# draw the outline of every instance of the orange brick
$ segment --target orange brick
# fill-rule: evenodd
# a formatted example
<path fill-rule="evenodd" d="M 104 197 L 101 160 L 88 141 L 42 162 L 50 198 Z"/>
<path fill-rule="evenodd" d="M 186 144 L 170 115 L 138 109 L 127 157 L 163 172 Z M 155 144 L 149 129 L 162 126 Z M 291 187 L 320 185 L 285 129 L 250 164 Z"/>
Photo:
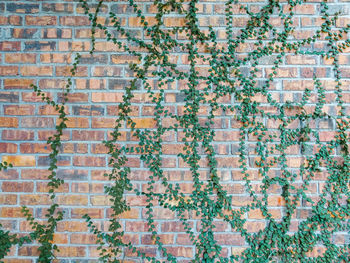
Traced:
<path fill-rule="evenodd" d="M 10 127 L 14 128 L 18 127 L 18 119 L 13 117 L 0 117 L 0 127 Z"/>
<path fill-rule="evenodd" d="M 3 163 L 5 160 L 7 163 L 11 163 L 14 166 L 35 166 L 35 156 L 25 155 L 19 155 L 15 156 L 11 155 L 9 156 L 3 156 L 2 159 Z"/>
<path fill-rule="evenodd" d="M 150 128 L 156 128 L 156 121 L 152 118 L 133 118 L 133 122 L 135 122 L 135 128 L 143 128 L 141 129 Z M 129 128 L 132 125 L 128 125 Z"/>
<path fill-rule="evenodd" d="M 122 102 L 123 94 L 124 93 L 102 93 L 98 92 L 98 93 L 93 92 L 91 95 L 92 96 L 91 98 L 92 102 L 111 102 L 115 103 L 118 102 Z"/>
<path fill-rule="evenodd" d="M 79 206 L 86 205 L 88 204 L 88 200 L 87 196 L 79 195 L 59 195 L 57 198 L 57 202 L 58 204 L 67 205 Z"/>
<path fill-rule="evenodd" d="M 23 66 L 21 69 L 21 74 L 25 76 L 52 76 L 53 72 L 53 67 L 51 66 Z"/>

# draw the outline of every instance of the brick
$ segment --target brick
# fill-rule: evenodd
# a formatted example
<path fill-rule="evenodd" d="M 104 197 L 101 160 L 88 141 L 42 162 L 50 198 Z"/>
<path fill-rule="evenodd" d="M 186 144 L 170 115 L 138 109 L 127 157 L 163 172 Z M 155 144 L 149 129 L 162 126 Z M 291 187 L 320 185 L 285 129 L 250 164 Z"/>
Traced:
<path fill-rule="evenodd" d="M 70 128 L 89 128 L 89 119 L 87 118 L 81 118 L 73 117 L 69 117 L 67 121 L 66 122 L 67 127 Z"/>
<path fill-rule="evenodd" d="M 87 224 L 86 226 L 85 222 L 77 221 L 69 220 L 71 221 L 62 221 L 58 222 L 57 227 L 57 231 L 60 232 L 84 232 L 88 231 Z"/>
<path fill-rule="evenodd" d="M 93 76 L 98 77 L 106 77 L 104 76 L 115 77 L 122 76 L 123 72 L 123 70 L 121 67 L 117 66 L 95 66 L 93 71 L 92 74 Z"/>
<path fill-rule="evenodd" d="M 8 63 L 27 63 L 25 64 L 32 63 L 36 63 L 36 54 L 5 54 L 5 62 Z"/>
<path fill-rule="evenodd" d="M 104 118 L 98 117 L 100 118 L 94 118 L 92 119 L 91 128 L 114 128 L 116 125 L 116 119 L 108 118 Z"/>
<path fill-rule="evenodd" d="M 104 131 L 94 131 L 90 130 L 88 131 L 82 130 L 76 131 L 78 130 L 74 130 L 73 132 L 72 130 L 72 138 L 73 140 L 90 141 L 102 141 L 104 138 Z"/>
<path fill-rule="evenodd" d="M 34 194 L 28 195 L 24 194 L 20 196 L 20 204 L 23 205 L 50 205 L 52 202 L 49 195 L 47 194 Z"/>
<path fill-rule="evenodd" d="M 44 180 L 48 179 L 49 174 L 50 176 L 50 171 L 49 171 L 46 169 L 41 170 L 39 169 L 22 169 L 21 172 L 21 178 L 27 180 L 29 179 L 34 180 Z"/>
<path fill-rule="evenodd" d="M 26 117 L 21 120 L 21 127 L 26 128 L 43 128 L 54 127 L 54 122 L 53 118 L 39 117 Z"/>
<path fill-rule="evenodd" d="M 59 252 L 55 253 L 60 257 L 70 257 L 68 258 L 75 257 L 82 257 L 86 256 L 86 249 L 85 247 L 81 247 L 69 246 L 67 247 L 59 246 Z"/>
<path fill-rule="evenodd" d="M 55 51 L 56 47 L 56 42 L 54 41 L 25 41 L 24 43 L 24 47 L 25 45 L 24 51 Z"/>
<path fill-rule="evenodd" d="M 106 80 L 104 79 L 91 79 L 87 80 L 83 79 L 77 79 L 76 82 L 76 88 L 79 89 L 96 90 L 106 89 Z"/>
<path fill-rule="evenodd" d="M 167 247 L 167 252 L 172 255 L 177 257 L 192 258 L 194 254 L 193 252 L 193 248 L 191 247 L 185 247 L 181 246 L 183 247 Z"/>
<path fill-rule="evenodd" d="M 46 54 L 40 54 L 40 61 L 43 63 L 71 63 L 71 56 L 70 54 L 62 53 L 55 54 L 50 53 L 48 54 L 44 53 Z"/>
<path fill-rule="evenodd" d="M 95 235 L 91 234 L 72 234 L 70 237 L 71 243 L 74 244 L 96 244 L 96 240 L 97 240 Z"/>
<path fill-rule="evenodd" d="M 25 19 L 26 25 L 33 26 L 41 26 L 56 25 L 57 23 L 57 18 L 54 16 L 26 16 Z"/>
<path fill-rule="evenodd" d="M 117 102 L 122 102 L 123 93 L 106 93 L 98 92 L 94 92 L 90 95 L 92 96 L 91 98 L 92 102 L 112 102 L 116 103 Z"/>
<path fill-rule="evenodd" d="M 57 166 L 70 166 L 71 164 L 71 157 L 69 156 L 58 156 L 57 159 Z M 38 156 L 38 160 L 37 165 L 40 166 L 49 166 L 50 164 L 50 158 L 47 156 Z"/>
<path fill-rule="evenodd" d="M 30 79 L 5 79 L 4 82 L 4 88 L 7 89 L 31 89 L 33 88 L 29 86 L 32 84 L 34 84 L 34 81 Z"/>
<path fill-rule="evenodd" d="M 17 203 L 17 195 L 13 194 L 0 194 L 0 205 L 16 205 Z"/>
<path fill-rule="evenodd" d="M 42 97 L 37 95 L 35 92 L 22 92 L 22 100 L 25 102 L 42 102 Z M 47 92 L 43 92 L 43 95 L 44 93 L 45 97 L 50 97 L 48 98 L 52 99 L 52 94 Z"/>
<path fill-rule="evenodd" d="M 174 243 L 174 235 L 172 234 L 161 234 L 157 236 L 160 238 L 160 242 L 161 242 L 165 245 L 175 244 Z M 147 234 L 149 235 L 142 235 L 141 238 L 141 244 L 146 245 L 152 245 L 156 244 L 155 239 L 154 237 L 153 239 L 151 234 Z"/>
<path fill-rule="evenodd" d="M 19 72 L 18 66 L 0 66 L 0 76 L 13 76 L 18 75 L 18 70 Z"/>
<path fill-rule="evenodd" d="M 75 209 L 71 209 L 71 216 L 73 219 L 78 218 L 76 219 L 81 219 L 83 215 L 87 214 L 92 218 L 103 218 L 104 216 L 104 209 L 94 208 L 73 208 Z"/>
<path fill-rule="evenodd" d="M 59 13 L 73 13 L 73 4 L 67 3 L 42 3 L 42 10 L 46 12 Z"/>
<path fill-rule="evenodd" d="M 15 156 L 11 155 L 6 155 L 2 156 L 2 162 L 7 161 L 5 162 L 10 163 L 14 166 L 35 166 L 35 156 L 25 155 L 19 155 Z"/>
<path fill-rule="evenodd" d="M 14 128 L 18 127 L 18 119 L 14 117 L 0 117 L 0 127 L 9 127 Z"/>
<path fill-rule="evenodd" d="M 81 102 L 87 102 L 88 100 L 89 94 L 84 93 L 80 93 L 74 92 L 76 93 L 70 93 L 68 97 L 68 102 L 72 103 Z M 59 101 L 60 103 L 62 100 L 63 96 L 62 94 L 58 94 L 59 98 L 60 98 Z"/>
<path fill-rule="evenodd" d="M 37 182 L 36 185 L 36 192 L 41 193 L 48 193 L 50 188 L 47 183 L 48 182 Z M 63 183 L 57 188 L 55 190 L 56 193 L 65 193 L 69 192 L 69 184 L 67 183 Z"/>
<path fill-rule="evenodd" d="M 66 26 L 88 26 L 90 25 L 90 21 L 89 21 L 88 17 L 84 16 L 61 16 L 59 20 L 61 25 Z"/>
<path fill-rule="evenodd" d="M 12 169 L 6 169 L 8 170 L 4 170 L 0 171 L 0 179 L 3 180 L 11 180 L 18 179 L 18 175 L 19 176 L 17 171 Z"/>
<path fill-rule="evenodd" d="M 19 100 L 19 93 L 17 92 L 0 92 L 0 102 L 18 102 Z"/>
<path fill-rule="evenodd" d="M 6 8 L 8 12 L 19 13 L 31 14 L 40 12 L 39 11 L 39 4 L 35 4 L 17 3 L 8 3 L 6 6 Z"/>
<path fill-rule="evenodd" d="M 11 29 L 11 34 L 13 38 L 20 39 L 31 39 L 35 38 L 39 31 L 38 29 L 32 28 L 28 29 L 24 28 L 15 28 Z"/>
<path fill-rule="evenodd" d="M 20 51 L 21 49 L 21 42 L 17 41 L 3 41 L 1 42 L 0 43 L 0 51 Z"/>
<path fill-rule="evenodd" d="M 1 217 L 8 218 L 17 218 L 24 217 L 24 216 L 21 211 L 23 209 L 20 207 L 2 207 L 0 213 Z M 30 209 L 29 210 L 32 214 L 32 209 Z"/>
<path fill-rule="evenodd" d="M 294 65 L 315 65 L 317 62 L 317 58 L 316 56 L 306 55 L 288 55 L 287 57 L 286 55 L 286 60 L 287 64 Z"/>
<path fill-rule="evenodd" d="M 20 152 L 23 153 L 50 153 L 51 151 L 51 147 L 45 143 L 21 143 L 20 146 Z"/>
<path fill-rule="evenodd" d="M 17 151 L 17 144 L 14 143 L 0 142 L 0 153 L 16 153 Z"/>
<path fill-rule="evenodd" d="M 73 68 L 69 66 L 56 66 L 56 76 L 63 76 L 67 77 L 68 76 L 72 76 L 71 69 Z M 88 73 L 87 68 L 88 67 L 78 66 L 75 73 L 76 73 L 75 76 L 88 76 Z"/>
<path fill-rule="evenodd" d="M 53 67 L 51 66 L 23 66 L 21 69 L 21 74 L 25 76 L 51 76 L 53 73 Z"/>
<path fill-rule="evenodd" d="M 57 198 L 57 203 L 62 205 L 77 206 L 81 205 L 79 206 L 87 205 L 88 203 L 88 198 L 87 196 L 79 195 L 59 195 Z"/>
<path fill-rule="evenodd" d="M 42 33 L 41 37 L 44 39 L 67 39 L 72 37 L 72 29 L 62 29 L 52 28 L 42 29 Z"/>
<path fill-rule="evenodd" d="M 61 151 L 64 153 L 88 153 L 88 144 L 82 143 L 64 143 L 61 148 Z"/>
<path fill-rule="evenodd" d="M 111 62 L 114 64 L 119 64 L 117 65 L 124 64 L 134 63 L 138 63 L 140 62 L 138 57 L 137 56 L 125 55 L 112 55 L 111 58 Z"/>
<path fill-rule="evenodd" d="M 20 141 L 29 140 L 33 140 L 34 138 L 34 132 L 30 131 L 18 130 L 3 130 L 2 133 L 2 139 L 5 140 Z"/>
<path fill-rule="evenodd" d="M 51 130 L 47 131 L 39 130 L 38 133 L 38 137 L 39 141 L 47 141 L 49 137 L 52 137 L 55 133 L 55 132 Z M 64 129 L 63 134 L 61 137 L 61 141 L 69 140 L 70 138 L 70 134 L 66 129 L 65 131 Z"/>
<path fill-rule="evenodd" d="M 156 128 L 156 121 L 152 118 L 133 118 L 133 122 L 135 123 L 135 128 L 143 128 L 141 129 L 150 128 Z M 127 126 L 130 127 L 130 125 Z"/>
<path fill-rule="evenodd" d="M 77 166 L 96 167 L 102 167 L 106 165 L 106 161 L 105 157 L 101 157 L 85 156 L 74 156 L 73 161 L 73 165 Z"/>

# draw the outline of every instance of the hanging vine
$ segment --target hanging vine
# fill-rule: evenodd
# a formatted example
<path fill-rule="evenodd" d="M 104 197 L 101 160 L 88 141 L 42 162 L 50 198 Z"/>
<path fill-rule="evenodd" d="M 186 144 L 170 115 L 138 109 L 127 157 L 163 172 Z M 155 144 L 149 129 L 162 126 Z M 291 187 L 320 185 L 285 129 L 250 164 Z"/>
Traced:
<path fill-rule="evenodd" d="M 110 140 L 102 142 L 108 149 L 110 172 L 104 175 L 113 183 L 104 189 L 112 201 L 112 213 L 108 230 L 104 232 L 97 227 L 88 215 L 84 216 L 91 231 L 96 235 L 101 262 L 122 262 L 128 251 L 149 262 L 179 262 L 179 258 L 171 252 L 162 241 L 156 227 L 155 209 L 160 207 L 174 213 L 183 226 L 196 251 L 191 262 L 346 262 L 350 259 L 350 244 L 335 244 L 332 239 L 336 233 L 349 233 L 350 202 L 349 181 L 350 177 L 349 136 L 349 120 L 342 96 L 342 81 L 339 57 L 350 45 L 350 41 L 347 37 L 350 26 L 337 27 L 338 13 L 331 14 L 326 1 L 319 4 L 322 23 L 312 36 L 299 40 L 293 39 L 295 8 L 303 8 L 304 1 L 298 0 L 279 1 L 269 0 L 256 13 L 238 1 L 230 0 L 225 3 L 225 44 L 218 40 L 216 29 L 211 27 L 204 29 L 198 25 L 198 0 L 180 1 L 152 1 L 157 11 L 152 22 L 148 21 L 136 2 L 130 0 L 129 4 L 143 29 L 144 38 L 137 38 L 125 28 L 117 14 L 110 12 L 108 23 L 102 25 L 98 19 L 103 0 L 99 1 L 92 13 L 88 1 L 80 0 L 84 9 L 92 24 L 91 55 L 95 50 L 97 29 L 106 35 L 105 40 L 114 44 L 123 52 L 138 58 L 138 62 L 130 63 L 134 78 L 124 90 L 123 102 L 119 104 L 119 114 Z M 276 98 L 271 91 L 287 55 L 311 55 L 331 61 L 332 74 L 335 85 L 335 115 L 326 109 L 326 88 L 317 73 L 313 77 L 313 89 L 305 88 L 299 101 L 291 101 Z M 238 165 L 250 202 L 237 208 L 221 180 L 215 143 L 218 116 L 232 116 L 232 120 L 239 129 Z M 145 216 L 149 230 L 160 254 L 156 257 L 149 255 L 133 243 L 124 241 L 124 231 L 118 217 L 131 208 L 123 197 L 126 191 L 132 191 L 146 199 Z M 191 176 L 193 187 L 191 194 L 182 193 L 180 184 L 170 181 L 162 168 L 164 137 L 169 131 L 183 135 L 178 143 L 183 146 L 177 156 L 187 166 Z M 34 228 L 33 238 L 41 243 L 39 262 L 50 262 L 57 247 L 51 242 L 58 221 L 62 220 L 62 213 L 57 211 L 58 205 L 53 203 L 47 215 L 48 224 L 43 225 L 35 222 L 28 209 L 24 209 L 27 218 Z M 51 199 L 55 199 L 54 190 L 64 182 L 56 178 L 57 160 L 62 132 L 67 118 L 63 106 L 52 102 L 36 86 L 34 90 L 59 111 L 61 122 L 56 128 L 57 134 L 48 142 L 52 147 L 49 182 Z M 242 253 L 223 256 L 223 247 L 215 237 L 215 220 L 221 220 L 230 224 L 232 233 L 239 233 L 244 240 L 245 248 Z M 153 116 L 155 128 L 141 129 L 131 115 L 133 98 L 137 89 L 147 93 L 154 107 Z M 130 175 L 133 169 L 127 166 L 129 154 L 137 154 L 150 173 L 146 187 L 141 190 L 133 185 Z M 183 111 L 177 114 L 168 110 L 165 98 L 167 86 L 185 82 L 185 88 L 178 90 L 184 98 Z M 248 231 L 246 214 L 258 210 L 265 220 L 266 226 L 255 232 Z M 327 174 L 327 179 L 317 200 L 312 199 L 307 193 L 312 182 L 318 173 Z M 270 194 L 273 187 L 281 188 L 282 218 L 277 218 L 272 214 Z M 334 138 L 321 139 L 318 127 L 314 124 L 325 119 L 335 124 Z M 295 232 L 291 230 L 292 220 L 301 204 L 312 208 L 308 217 L 300 222 Z M 234 27 L 234 10 L 238 9 L 249 19 L 244 27 L 239 29 Z M 122 130 L 128 128 L 138 145 L 118 144 Z M 292 147 L 299 149 L 299 157 L 303 160 L 297 168 L 289 164 L 289 152 Z M 182 69 L 172 58 L 178 53 L 185 54 L 188 61 L 187 69 Z M 263 58 L 273 58 L 272 66 L 262 81 L 261 72 Z M 183 23 L 176 26 L 165 26 L 164 19 L 169 16 L 181 17 Z M 251 178 L 251 169 L 257 169 L 260 182 L 259 189 Z M 324 41 L 325 47 L 319 51 L 312 47 L 318 41 Z M 325 251 L 313 256 L 309 253 L 321 245 Z M 209 69 L 205 73 L 197 66 L 201 63 L 207 65 Z M 198 230 L 192 229 L 191 223 L 194 219 L 198 221 Z M 275 26 L 271 18 L 279 19 L 281 26 Z M 203 107 L 209 109 L 204 119 L 201 113 Z M 73 76 L 79 61 L 79 55 L 72 70 Z M 71 83 L 69 79 L 65 95 L 67 97 Z M 150 84 L 149 79 L 156 80 L 156 87 Z M 156 186 L 161 184 L 163 191 L 158 191 Z M 268 127 L 271 122 L 275 124 L 275 129 Z"/>

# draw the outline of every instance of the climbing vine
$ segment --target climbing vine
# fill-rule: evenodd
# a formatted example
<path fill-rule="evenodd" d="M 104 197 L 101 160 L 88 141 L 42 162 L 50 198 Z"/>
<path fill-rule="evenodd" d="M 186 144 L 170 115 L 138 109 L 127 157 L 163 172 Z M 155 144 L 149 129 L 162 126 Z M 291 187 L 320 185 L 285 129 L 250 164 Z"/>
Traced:
<path fill-rule="evenodd" d="M 99 13 L 104 1 L 100 0 L 91 12 L 89 1 L 81 0 L 82 6 L 91 22 L 91 55 L 95 50 L 97 30 L 103 31 L 107 41 L 113 43 L 123 52 L 137 58 L 138 62 L 130 63 L 134 78 L 124 90 L 123 102 L 119 104 L 119 113 L 110 139 L 103 142 L 108 149 L 110 172 L 104 175 L 113 183 L 104 189 L 112 203 L 112 213 L 107 231 L 100 230 L 88 215 L 84 216 L 91 231 L 96 235 L 101 262 L 122 262 L 128 250 L 148 262 L 177 262 L 181 261 L 162 241 L 156 226 L 155 210 L 160 207 L 175 214 L 195 248 L 194 262 L 350 262 L 350 243 L 334 244 L 333 239 L 336 233 L 349 233 L 350 202 L 349 183 L 350 176 L 349 135 L 349 119 L 342 95 L 343 85 L 339 57 L 350 45 L 348 37 L 350 26 L 337 27 L 338 13 L 331 13 L 326 2 L 319 3 L 322 23 L 312 36 L 299 40 L 293 39 L 295 9 L 303 7 L 305 1 L 297 0 L 269 0 L 255 13 L 239 1 L 230 0 L 225 3 L 225 44 L 218 37 L 218 30 L 210 26 L 204 29 L 198 24 L 198 0 L 180 1 L 153 1 L 157 12 L 151 22 L 146 18 L 136 2 L 130 0 L 129 5 L 143 28 L 144 38 L 138 38 L 125 28 L 117 14 L 110 12 L 108 21 L 104 24 L 99 21 Z M 334 111 L 327 110 L 326 86 L 317 73 L 313 74 L 313 88 L 303 88 L 301 98 L 292 101 L 275 97 L 274 89 L 281 65 L 289 55 L 310 55 L 331 61 L 331 67 L 335 93 Z M 215 139 L 218 133 L 217 116 L 231 116 L 231 122 L 239 129 L 238 166 L 250 201 L 239 206 L 233 204 L 233 197 L 222 182 L 219 166 L 220 159 L 215 146 Z M 149 231 L 160 253 L 160 257 L 150 256 L 132 242 L 125 241 L 123 228 L 118 217 L 131 208 L 124 197 L 126 190 L 146 199 L 145 217 Z M 162 166 L 164 158 L 164 136 L 172 131 L 180 135 L 182 148 L 177 157 L 188 167 L 193 185 L 191 193 L 183 193 L 180 184 L 170 181 Z M 51 241 L 58 221 L 62 220 L 62 212 L 57 212 L 58 205 L 54 203 L 47 212 L 48 225 L 38 224 L 25 207 L 25 213 L 34 230 L 32 237 L 41 244 L 39 262 L 50 262 L 57 248 Z M 56 178 L 57 160 L 62 132 L 66 128 L 65 99 L 61 106 L 45 96 L 38 87 L 34 87 L 36 92 L 59 112 L 61 122 L 56 126 L 57 134 L 48 141 L 52 148 L 49 180 L 51 199 L 55 199 L 55 189 L 64 182 Z M 137 90 L 146 92 L 154 107 L 153 114 L 154 128 L 141 129 L 132 116 L 132 101 Z M 216 220 L 221 220 L 229 224 L 233 233 L 239 233 L 245 243 L 243 252 L 223 255 L 223 247 L 215 237 Z M 129 154 L 138 154 L 145 167 L 150 171 L 146 187 L 141 189 L 136 187 L 130 178 L 131 169 L 128 165 Z M 185 83 L 179 91 L 184 98 L 183 111 L 175 113 L 168 109 L 169 103 L 165 100 L 168 85 Z M 248 230 L 246 217 L 247 213 L 259 211 L 267 224 L 264 228 L 254 232 Z M 307 194 L 313 179 L 321 174 L 326 175 L 327 179 L 316 200 Z M 272 212 L 271 190 L 277 188 L 281 189 L 280 195 L 283 212 L 279 219 Z M 296 230 L 292 230 L 293 218 L 301 204 L 312 208 L 307 218 L 301 220 Z M 317 122 L 326 121 L 334 124 L 334 137 L 323 139 Z M 137 141 L 137 145 L 119 143 L 121 132 L 127 128 Z M 244 26 L 238 29 L 233 26 L 236 9 L 249 18 Z M 301 161 L 296 168 L 289 163 L 291 148 L 298 149 L 297 154 Z M 185 68 L 178 65 L 173 59 L 178 53 L 185 54 L 188 64 Z M 272 58 L 272 67 L 265 75 L 261 76 L 262 64 L 265 58 Z M 175 16 L 182 22 L 174 26 L 165 25 L 164 20 L 170 16 Z M 257 171 L 257 177 L 260 183 L 258 188 L 252 177 L 252 171 Z M 321 246 L 324 252 L 315 255 L 310 252 Z M 71 71 L 74 76 L 79 60 L 79 54 Z M 199 228 L 195 231 L 190 224 L 197 219 Z M 70 78 L 64 96 L 68 95 L 72 82 Z M 316 50 L 315 45 L 319 40 L 325 47 Z M 204 73 L 199 64 L 208 66 Z M 273 19 L 280 21 L 279 26 L 274 25 Z M 208 109 L 204 119 L 203 109 Z M 15 237 L 6 234 L 8 240 Z M 150 79 L 157 81 L 151 84 Z"/>

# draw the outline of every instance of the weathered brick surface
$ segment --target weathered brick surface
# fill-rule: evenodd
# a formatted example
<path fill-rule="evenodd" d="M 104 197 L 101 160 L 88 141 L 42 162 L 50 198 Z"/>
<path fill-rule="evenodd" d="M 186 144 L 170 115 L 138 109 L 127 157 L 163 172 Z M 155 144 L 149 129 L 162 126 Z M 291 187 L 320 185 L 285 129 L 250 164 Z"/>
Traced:
<path fill-rule="evenodd" d="M 45 1 L 2 1 L 0 7 L 0 160 L 10 162 L 15 166 L 10 170 L 0 172 L 0 221 L 6 229 L 16 232 L 27 232 L 31 229 L 22 216 L 20 206 L 25 204 L 39 218 L 43 218 L 47 207 L 50 203 L 46 186 L 49 146 L 45 143 L 57 123 L 57 112 L 38 98 L 29 85 L 38 84 L 51 98 L 60 101 L 75 51 L 82 52 L 82 57 L 66 109 L 68 115 L 67 128 L 62 137 L 63 143 L 58 162 L 60 166 L 57 175 L 66 181 L 57 191 L 57 201 L 66 213 L 64 221 L 58 223 L 54 240 L 59 246 L 60 251 L 57 255 L 61 262 L 95 262 L 98 256 L 94 238 L 81 218 L 86 212 L 102 227 L 106 227 L 107 218 L 111 215 L 110 200 L 103 193 L 104 186 L 108 183 L 102 174 L 109 169 L 107 150 L 100 142 L 109 138 L 118 113 L 117 104 L 123 100 L 123 88 L 128 85 L 133 74 L 128 68 L 128 63 L 139 63 L 137 58 L 121 52 L 117 46 L 103 41 L 104 35 L 100 30 L 96 31 L 96 53 L 92 56 L 87 53 L 91 48 L 89 22 L 79 1 Z M 298 100 L 305 88 L 313 89 L 313 74 L 317 73 L 326 89 L 326 105 L 324 110 L 334 114 L 335 108 L 334 82 L 330 66 L 333 61 L 310 55 L 287 55 L 282 66 L 277 71 L 277 77 L 271 88 L 272 97 L 279 102 Z M 230 113 L 218 112 L 214 125 L 216 132 L 213 145 L 218 154 L 218 171 L 226 191 L 233 196 L 233 205 L 237 208 L 248 204 L 251 200 L 244 187 L 244 180 L 238 169 L 239 127 Z M 131 206 L 131 210 L 119 216 L 126 233 L 125 239 L 134 242 L 149 256 L 158 255 L 146 223 L 145 200 L 129 192 L 126 199 Z M 171 211 L 155 207 L 156 226 L 161 238 L 170 253 L 188 260 L 194 255 L 194 250 L 183 226 Z M 170 132 L 164 135 L 163 160 L 162 165 L 170 182 L 180 184 L 180 190 L 187 194 L 194 188 L 188 166 L 176 154 L 183 152 L 182 133 Z M 223 30 L 225 6 L 223 1 L 207 0 L 198 4 L 200 26 L 206 27 L 210 25 L 217 28 L 218 40 L 225 40 L 226 36 Z M 318 17 L 319 3 L 311 2 L 296 10 L 294 38 L 299 39 L 309 36 L 321 22 Z M 156 128 L 156 121 L 151 118 L 155 108 L 151 98 L 140 89 L 132 100 L 132 116 L 137 128 Z M 101 6 L 102 22 L 108 15 L 108 11 L 116 12 L 122 19 L 122 25 L 126 26 L 134 36 L 142 37 L 143 33 L 139 20 L 125 1 L 107 1 Z M 220 221 L 217 225 L 215 238 L 224 248 L 222 253 L 226 256 L 242 251 L 246 242 L 236 233 L 232 233 L 229 226 Z M 173 113 L 184 114 L 184 96 L 179 92 L 187 86 L 184 80 L 169 85 L 165 93 L 166 109 Z M 136 155 L 130 155 L 128 165 L 133 168 L 130 177 L 141 189 L 146 190 L 149 173 Z M 350 49 L 338 58 L 344 78 L 343 97 L 348 114 L 350 114 Z M 38 252 L 36 245 L 30 245 L 17 249 L 13 249 L 5 262 L 33 263 Z M 280 195 L 281 189 L 272 187 L 269 191 L 269 211 L 274 219 L 282 219 L 284 200 Z M 259 192 L 258 158 L 254 149 L 257 139 L 252 136 L 248 162 L 250 178 L 254 183 L 254 189 Z M 248 232 L 256 232 L 266 226 L 260 211 L 254 210 L 246 214 Z M 304 162 L 298 147 L 289 147 L 287 151 L 287 163 L 291 169 L 296 169 Z M 332 7 L 343 11 L 338 22 L 340 27 L 350 22 L 348 1 L 332 1 Z M 306 194 L 315 199 L 324 186 L 327 175 L 320 172 Z M 320 129 L 320 139 L 323 143 L 333 136 L 334 123 L 326 121 L 313 124 Z M 139 2 L 149 24 L 155 23 L 156 8 L 148 0 Z M 261 79 L 272 73 L 273 56 L 262 59 L 257 76 Z M 297 229 L 298 222 L 307 216 L 310 208 L 301 204 L 293 218 L 294 230 Z M 187 71 L 188 56 L 181 54 L 173 54 L 172 61 Z M 239 9 L 234 9 L 234 26 L 241 27 L 248 22 Z M 184 18 L 168 16 L 164 21 L 165 27 L 184 25 Z M 120 143 L 136 143 L 125 125 L 121 132 Z M 251 11 L 258 12 L 262 0 L 238 0 L 248 5 Z M 277 134 L 278 123 L 270 120 L 266 124 L 273 134 Z M 190 223 L 195 231 L 201 227 L 194 214 Z M 208 65 L 198 65 L 198 70 L 204 75 L 208 74 Z M 204 122 L 209 108 L 202 107 L 199 114 Z M 243 53 L 252 48 L 251 43 L 240 46 L 239 51 Z M 231 103 L 234 99 L 229 96 L 221 99 L 220 103 Z M 325 42 L 320 41 L 313 46 L 317 49 L 325 48 Z M 266 103 L 266 97 L 259 95 L 253 100 Z M 273 108 L 262 105 L 264 112 L 273 112 Z M 299 128 L 299 123 L 291 123 L 290 129 Z M 153 191 L 163 191 L 159 183 Z M 172 124 L 169 120 L 163 120 L 164 126 Z M 278 176 L 278 167 L 270 172 Z M 126 256 L 135 256 L 131 251 L 126 251 Z M 276 19 L 271 22 L 277 26 L 281 23 Z M 343 236 L 337 238 L 340 243 L 347 237 Z M 205 179 L 207 174 L 201 173 L 201 179 Z M 156 81 L 150 80 L 150 85 L 156 85 Z M 296 114 L 294 109 L 286 114 Z M 208 164 L 203 161 L 200 165 L 204 167 Z M 315 109 L 313 104 L 308 111 Z M 311 99 L 316 101 L 315 93 Z"/>

